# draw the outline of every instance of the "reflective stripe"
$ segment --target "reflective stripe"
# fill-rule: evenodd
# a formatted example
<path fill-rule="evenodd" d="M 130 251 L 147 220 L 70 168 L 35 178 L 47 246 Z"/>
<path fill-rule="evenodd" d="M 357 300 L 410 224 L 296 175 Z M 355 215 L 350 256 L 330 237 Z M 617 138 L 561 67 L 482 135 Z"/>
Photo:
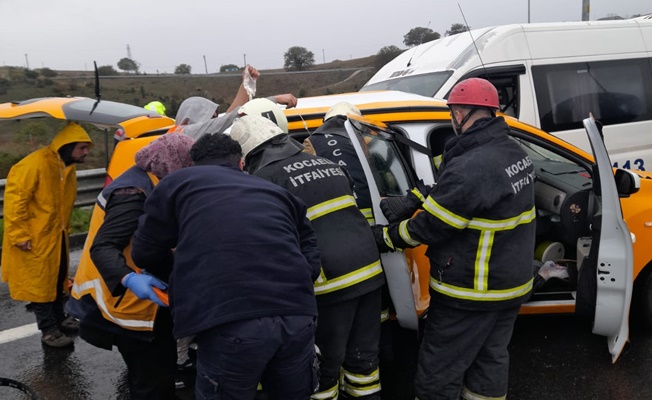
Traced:
<path fill-rule="evenodd" d="M 528 223 L 534 220 L 536 216 L 535 207 L 530 208 L 532 209 L 526 211 L 515 217 L 501 220 L 495 220 L 476 218 L 472 219 L 468 224 L 468 228 L 474 229 L 500 231 L 514 229 L 519 225 Z"/>
<path fill-rule="evenodd" d="M 327 214 L 352 206 L 356 206 L 356 203 L 354 197 L 349 195 L 339 197 L 318 204 L 308 208 L 307 215 L 308 219 L 312 221 Z"/>
<path fill-rule="evenodd" d="M 449 225 L 450 225 L 458 229 L 462 229 L 466 228 L 470 221 L 467 219 L 453 213 L 440 205 L 430 196 L 429 196 L 423 204 L 423 208 L 433 215 Z"/>
<path fill-rule="evenodd" d="M 469 388 L 464 387 L 462 393 L 461 398 L 465 400 L 504 400 L 506 399 L 506 395 L 505 395 L 498 397 L 492 397 L 480 395 L 473 392 L 468 389 Z"/>
<path fill-rule="evenodd" d="M 107 198 L 106 200 L 103 195 L 103 190 L 98 196 L 96 201 L 104 211 L 107 202 Z"/>
<path fill-rule="evenodd" d="M 413 188 L 411 191 L 422 203 L 426 201 L 425 197 L 424 196 L 417 188 Z"/>
<path fill-rule="evenodd" d="M 494 220 L 479 218 L 474 218 L 470 220 L 460 216 L 450 211 L 437 203 L 430 195 L 423 204 L 424 209 L 444 222 L 458 229 L 462 229 L 467 228 L 471 229 L 500 231 L 513 229 L 522 224 L 528 223 L 534 220 L 536 216 L 535 206 L 515 217 L 499 220 Z"/>
<path fill-rule="evenodd" d="M 343 368 L 341 370 L 343 377 L 352 383 L 361 384 L 371 383 L 380 379 L 379 372 L 379 368 L 378 368 L 369 374 L 355 374 L 348 371 Z"/>
<path fill-rule="evenodd" d="M 72 292 L 80 298 L 85 292 L 93 290 L 96 292 L 95 301 L 97 305 L 103 312 L 107 316 L 115 323 L 126 328 L 148 328 L 152 329 L 154 325 L 154 321 L 140 320 L 126 320 L 117 318 L 110 314 L 104 301 L 103 290 L 100 283 L 100 279 L 94 279 L 79 285 L 75 283 L 72 288 Z"/>
<path fill-rule="evenodd" d="M 474 289 L 480 291 L 486 291 L 488 287 L 489 269 L 489 261 L 491 253 L 491 249 L 493 244 L 494 235 L 494 231 L 482 231 L 480 234 L 480 238 L 476 255 L 475 264 L 474 285 Z"/>
<path fill-rule="evenodd" d="M 399 229 L 398 229 L 401 239 L 411 246 L 416 246 L 421 244 L 420 242 L 413 239 L 410 235 L 407 226 L 407 222 L 408 224 L 409 220 L 403 220 L 399 225 Z"/>
<path fill-rule="evenodd" d="M 373 213 L 372 208 L 361 208 L 360 210 L 366 219 L 373 219 Z"/>
<path fill-rule="evenodd" d="M 533 283 L 533 279 L 530 279 L 526 284 L 513 288 L 497 290 L 488 290 L 482 291 L 473 289 L 458 287 L 449 284 L 441 283 L 431 276 L 430 279 L 430 287 L 437 292 L 456 298 L 479 301 L 498 301 L 507 300 L 520 297 L 531 291 Z"/>
<path fill-rule="evenodd" d="M 311 399 L 316 400 L 334 400 L 338 398 L 339 391 L 338 390 L 338 384 L 334 384 L 336 385 L 324 391 L 321 391 L 316 393 L 311 396 Z"/>
<path fill-rule="evenodd" d="M 389 309 L 383 309 L 385 310 L 381 310 L 380 319 L 381 323 L 386 321 L 389 320 Z"/>
<path fill-rule="evenodd" d="M 390 249 L 395 250 L 402 250 L 396 248 L 392 241 L 388 231 L 389 227 L 388 226 L 384 226 L 382 231 L 383 233 L 383 239 L 385 243 Z"/>
<path fill-rule="evenodd" d="M 349 287 L 382 273 L 382 268 L 379 260 L 376 260 L 375 262 L 350 273 L 322 282 L 316 282 L 314 286 L 315 294 L 317 295 L 324 294 Z"/>
<path fill-rule="evenodd" d="M 326 282 L 326 278 L 324 273 L 323 268 L 320 268 L 320 273 L 318 277 L 315 281 L 315 283 L 321 283 Z"/>
<path fill-rule="evenodd" d="M 355 397 L 359 397 L 366 396 L 371 394 L 376 393 L 381 391 L 381 386 L 380 382 L 373 385 L 367 386 L 364 388 L 358 388 L 352 385 L 345 383 L 343 389 L 343 391 L 350 395 Z"/>

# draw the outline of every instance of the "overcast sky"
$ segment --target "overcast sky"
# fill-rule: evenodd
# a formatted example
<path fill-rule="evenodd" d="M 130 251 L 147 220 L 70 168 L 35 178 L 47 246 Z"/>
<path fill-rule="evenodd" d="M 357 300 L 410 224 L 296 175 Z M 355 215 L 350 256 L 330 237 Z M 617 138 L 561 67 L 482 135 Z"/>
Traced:
<path fill-rule="evenodd" d="M 141 70 L 150 73 L 174 71 L 175 66 L 184 63 L 191 65 L 193 73 L 205 73 L 204 55 L 209 72 L 216 72 L 222 64 L 242 65 L 245 61 L 260 69 L 279 68 L 283 66 L 283 55 L 291 46 L 303 46 L 314 53 L 316 63 L 364 57 L 375 54 L 384 46 L 395 45 L 404 49 L 403 36 L 414 27 L 427 27 L 442 34 L 454 23 L 463 22 L 458 6 L 459 2 L 471 28 L 527 22 L 530 3 L 530 22 L 581 21 L 582 0 L 267 0 L 160 0 L 150 1 L 128 0 L 0 0 L 0 65 L 36 68 L 47 67 L 58 70 L 91 70 L 94 59 L 100 65 L 116 65 L 118 60 L 128 55 L 128 45 L 132 58 L 141 64 Z M 590 20 L 614 14 L 626 17 L 636 14 L 652 13 L 652 0 L 591 0 Z"/>

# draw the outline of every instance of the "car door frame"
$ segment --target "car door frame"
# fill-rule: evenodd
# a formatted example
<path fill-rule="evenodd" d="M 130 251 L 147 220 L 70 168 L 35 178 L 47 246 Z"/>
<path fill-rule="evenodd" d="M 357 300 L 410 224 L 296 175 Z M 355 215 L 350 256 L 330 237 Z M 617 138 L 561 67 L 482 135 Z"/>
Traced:
<path fill-rule="evenodd" d="M 590 117 L 582 121 L 589 139 L 593 152 L 596 168 L 600 182 L 601 214 L 600 239 L 598 244 L 596 297 L 595 312 L 593 324 L 593 333 L 607 337 L 609 351 L 612 357 L 612 362 L 616 362 L 629 338 L 629 315 L 633 286 L 633 255 L 632 236 L 623 218 L 622 210 L 614 176 L 614 171 L 601 134 L 594 118 Z"/>

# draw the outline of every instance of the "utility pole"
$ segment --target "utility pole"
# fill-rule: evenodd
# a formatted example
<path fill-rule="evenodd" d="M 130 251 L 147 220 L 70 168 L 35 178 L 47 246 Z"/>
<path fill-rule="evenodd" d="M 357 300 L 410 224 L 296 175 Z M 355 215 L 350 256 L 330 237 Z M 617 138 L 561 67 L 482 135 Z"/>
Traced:
<path fill-rule="evenodd" d="M 246 54 L 243 54 L 244 60 L 244 68 L 246 68 L 247 64 L 246 58 Z"/>
<path fill-rule="evenodd" d="M 325 64 L 325 53 L 323 48 L 322 50 L 323 60 L 323 64 Z"/>
<path fill-rule="evenodd" d="M 590 19 L 590 0 L 582 0 L 582 21 L 589 21 Z"/>
<path fill-rule="evenodd" d="M 527 22 L 530 23 L 531 21 L 531 17 L 530 19 L 531 13 L 530 14 L 531 9 L 530 4 L 530 0 L 528 0 L 528 17 Z"/>
<path fill-rule="evenodd" d="M 204 54 L 203 57 L 205 68 L 205 73 L 208 74 L 208 72 L 206 60 L 206 56 Z"/>
<path fill-rule="evenodd" d="M 131 61 L 132 57 L 131 52 L 129 44 L 127 44 L 127 56 Z"/>
<path fill-rule="evenodd" d="M 26 70 L 27 68 L 29 71 L 29 66 L 28 55 L 29 54 L 25 53 L 26 66 Z"/>

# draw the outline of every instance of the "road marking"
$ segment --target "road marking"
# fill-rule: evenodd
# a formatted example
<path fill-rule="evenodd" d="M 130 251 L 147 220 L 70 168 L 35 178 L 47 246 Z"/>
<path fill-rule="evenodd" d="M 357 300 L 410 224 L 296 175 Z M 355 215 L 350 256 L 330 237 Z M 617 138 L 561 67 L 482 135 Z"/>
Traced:
<path fill-rule="evenodd" d="M 1 344 L 17 340 L 37 334 L 39 331 L 36 322 L 32 324 L 26 325 L 2 331 L 0 331 L 0 344 Z"/>

